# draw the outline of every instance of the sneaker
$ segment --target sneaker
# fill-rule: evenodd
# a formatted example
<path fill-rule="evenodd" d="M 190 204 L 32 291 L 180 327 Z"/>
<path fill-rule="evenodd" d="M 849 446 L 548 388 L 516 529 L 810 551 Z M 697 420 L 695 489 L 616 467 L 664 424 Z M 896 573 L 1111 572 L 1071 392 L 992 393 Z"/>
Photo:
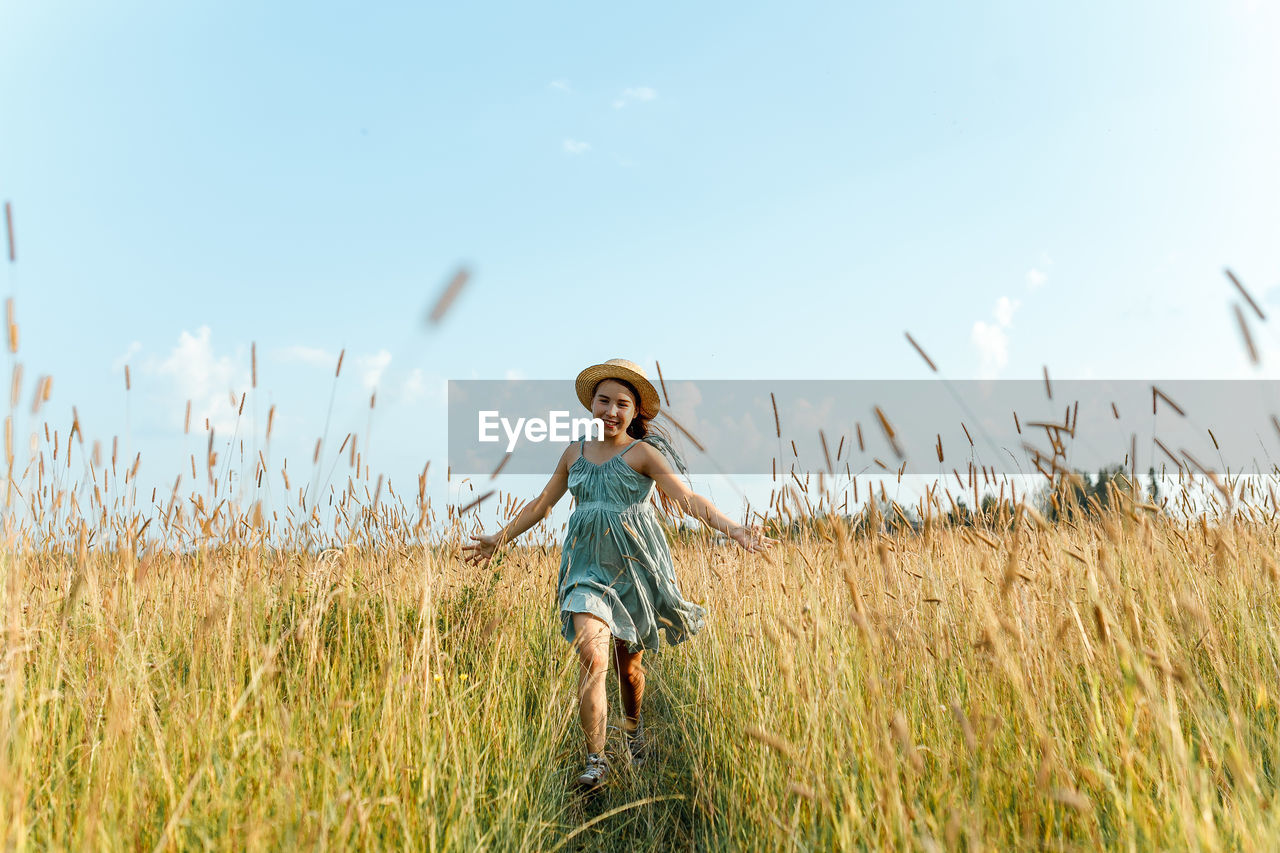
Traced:
<path fill-rule="evenodd" d="M 585 771 L 578 777 L 578 785 L 582 788 L 588 790 L 597 788 L 603 784 L 609 773 L 608 763 L 600 753 L 591 753 L 587 755 Z"/>
<path fill-rule="evenodd" d="M 637 726 L 634 732 L 629 732 L 624 729 L 624 736 L 631 759 L 631 763 L 636 766 L 643 764 L 648 755 L 648 746 L 644 731 L 642 714 L 637 719 Z"/>

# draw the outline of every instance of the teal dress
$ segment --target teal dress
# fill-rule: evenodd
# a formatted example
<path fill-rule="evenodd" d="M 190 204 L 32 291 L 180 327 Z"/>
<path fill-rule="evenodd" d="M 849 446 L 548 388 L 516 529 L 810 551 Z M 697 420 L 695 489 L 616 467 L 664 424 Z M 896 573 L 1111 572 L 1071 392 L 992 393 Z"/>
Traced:
<path fill-rule="evenodd" d="M 683 597 L 676 582 L 670 549 L 649 499 L 655 484 L 652 479 L 636 471 L 622 459 L 638 441 L 599 466 L 583 457 L 580 439 L 579 455 L 569 468 L 568 487 L 577 504 L 566 528 L 558 586 L 563 637 L 571 642 L 575 637 L 572 613 L 581 612 L 596 615 L 608 625 L 613 636 L 626 642 L 630 652 L 658 649 L 660 629 L 669 644 L 680 643 L 704 627 L 705 609 Z M 685 470 L 680 458 L 661 436 L 652 435 L 639 439 L 671 454 L 680 470 Z"/>

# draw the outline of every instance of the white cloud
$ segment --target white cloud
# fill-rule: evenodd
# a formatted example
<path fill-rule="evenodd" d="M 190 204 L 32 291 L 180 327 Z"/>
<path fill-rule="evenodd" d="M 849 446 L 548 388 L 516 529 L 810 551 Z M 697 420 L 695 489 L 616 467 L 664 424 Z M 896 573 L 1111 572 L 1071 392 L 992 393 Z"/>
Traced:
<path fill-rule="evenodd" d="M 1053 266 L 1054 262 L 1047 252 L 1042 252 L 1036 264 L 1028 270 L 1025 276 L 1025 280 L 1029 290 L 1036 290 L 1047 284 L 1049 277 L 1049 269 Z"/>
<path fill-rule="evenodd" d="M 525 378 L 524 372 L 518 369 L 509 369 L 504 372 L 504 379 L 509 380 L 520 380 Z"/>
<path fill-rule="evenodd" d="M 649 87 L 642 86 L 624 89 L 620 96 L 613 101 L 613 107 L 619 110 L 631 102 L 645 102 L 652 101 L 657 99 L 657 94 L 655 90 Z"/>
<path fill-rule="evenodd" d="M 227 355 L 216 356 L 212 344 L 209 326 L 200 326 L 194 335 L 184 330 L 172 351 L 161 361 L 150 361 L 143 366 L 145 371 L 170 379 L 180 397 L 191 402 L 191 425 L 193 429 L 203 429 L 205 418 L 220 434 L 227 435 L 236 427 L 238 406 L 232 404 L 232 398 L 239 399 L 237 388 L 243 393 L 250 384 L 249 370 L 243 360 Z M 180 420 L 185 419 L 185 404 L 175 415 Z"/>
<path fill-rule="evenodd" d="M 562 79 L 558 79 L 552 81 L 549 85 L 550 88 L 569 93 L 573 92 L 567 80 Z"/>
<path fill-rule="evenodd" d="M 704 397 L 695 382 L 677 382 L 659 383 L 660 394 L 662 384 L 666 385 L 671 408 L 676 411 L 686 411 L 693 412 L 703 403 Z"/>
<path fill-rule="evenodd" d="M 385 371 L 392 359 L 391 353 L 385 349 L 381 349 L 377 353 L 369 355 L 360 355 L 355 358 L 356 367 L 360 370 L 362 385 L 369 391 L 376 389 Z"/>
<path fill-rule="evenodd" d="M 586 142 L 575 140 L 571 138 L 565 138 L 563 142 L 563 150 L 567 153 L 573 155 L 579 155 L 588 151 L 591 149 L 591 145 Z"/>
<path fill-rule="evenodd" d="M 112 362 L 112 371 L 120 371 L 135 355 L 141 351 L 142 347 L 139 341 L 135 340 L 128 345 L 125 351 Z"/>
<path fill-rule="evenodd" d="M 1001 295 L 993 308 L 994 322 L 976 321 L 971 329 L 971 340 L 978 352 L 981 363 L 980 367 L 983 378 L 994 378 L 1008 363 L 1008 336 L 1006 330 L 1012 326 L 1013 317 L 1021 302 Z"/>
<path fill-rule="evenodd" d="M 983 378 L 993 378 L 997 372 L 1007 364 L 1007 355 L 1008 337 L 1000 326 L 976 320 L 972 328 L 971 339 L 981 358 Z"/>
<path fill-rule="evenodd" d="M 995 317 L 998 324 L 1002 327 L 1008 327 L 1012 325 L 1012 321 L 1013 315 L 1020 305 L 1020 300 L 1010 300 L 1007 296 L 1002 296 L 996 301 L 995 312 Z"/>
<path fill-rule="evenodd" d="M 277 351 L 278 358 L 283 361 L 304 363 L 309 365 L 336 368 L 337 356 L 319 348 L 297 345 L 293 345 Z"/>

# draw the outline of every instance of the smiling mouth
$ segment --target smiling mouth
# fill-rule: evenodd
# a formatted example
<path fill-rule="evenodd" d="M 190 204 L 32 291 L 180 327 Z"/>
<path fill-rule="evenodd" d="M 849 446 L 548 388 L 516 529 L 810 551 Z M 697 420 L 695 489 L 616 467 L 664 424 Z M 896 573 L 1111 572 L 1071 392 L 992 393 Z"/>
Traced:
<path fill-rule="evenodd" d="M 616 421 L 604 420 L 605 425 L 609 427 L 615 427 L 619 426 L 620 422 Z"/>

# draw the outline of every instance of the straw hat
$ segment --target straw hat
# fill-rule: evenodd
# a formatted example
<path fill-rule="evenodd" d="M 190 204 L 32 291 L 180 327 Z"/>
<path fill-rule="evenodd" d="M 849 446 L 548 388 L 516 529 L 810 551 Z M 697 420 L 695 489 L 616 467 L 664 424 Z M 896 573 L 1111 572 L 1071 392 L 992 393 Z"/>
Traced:
<path fill-rule="evenodd" d="M 576 390 L 578 398 L 587 409 L 591 411 L 593 394 L 597 384 L 604 379 L 621 379 L 633 385 L 641 395 L 640 406 L 640 414 L 648 418 L 655 416 L 660 408 L 660 400 L 658 392 L 648 378 L 643 368 L 630 360 L 615 358 L 600 364 L 593 365 L 583 370 L 576 379 Z"/>

